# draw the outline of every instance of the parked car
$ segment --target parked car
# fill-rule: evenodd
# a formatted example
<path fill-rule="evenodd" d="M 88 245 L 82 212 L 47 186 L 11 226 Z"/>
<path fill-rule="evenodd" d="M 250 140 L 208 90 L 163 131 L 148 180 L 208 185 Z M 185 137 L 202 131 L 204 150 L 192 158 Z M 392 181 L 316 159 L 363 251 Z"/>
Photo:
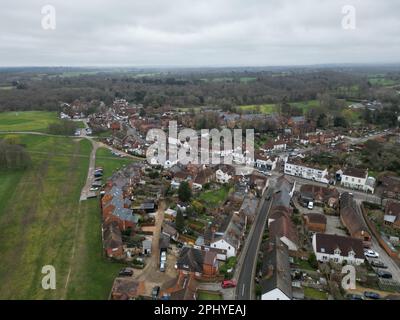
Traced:
<path fill-rule="evenodd" d="M 347 297 L 349 300 L 364 300 L 364 297 L 360 295 L 356 294 L 348 294 Z"/>
<path fill-rule="evenodd" d="M 381 298 L 380 294 L 373 292 L 369 291 L 365 291 L 364 294 L 365 297 L 367 298 L 374 299 L 376 300 Z"/>
<path fill-rule="evenodd" d="M 307 208 L 311 210 L 313 209 L 314 205 L 314 204 L 311 200 L 308 204 Z"/>
<path fill-rule="evenodd" d="M 91 187 L 90 190 L 92 192 L 97 191 L 101 188 L 97 187 Z"/>
<path fill-rule="evenodd" d="M 366 257 L 373 258 L 379 258 L 379 254 L 378 253 L 374 251 L 369 249 L 370 250 L 365 250 L 364 254 Z"/>
<path fill-rule="evenodd" d="M 163 260 L 160 264 L 160 270 L 161 272 L 165 272 L 165 269 L 166 265 L 164 261 Z"/>
<path fill-rule="evenodd" d="M 119 276 L 132 276 L 133 274 L 133 270 L 126 268 L 122 269 L 119 273 Z"/>
<path fill-rule="evenodd" d="M 381 270 L 379 270 L 375 273 L 379 276 L 378 277 L 386 279 L 392 279 L 392 274 L 389 272 Z"/>
<path fill-rule="evenodd" d="M 165 262 L 167 259 L 166 252 L 164 251 L 162 252 L 161 253 L 161 262 Z"/>
<path fill-rule="evenodd" d="M 378 268 L 380 268 L 385 269 L 389 267 L 387 266 L 382 262 L 378 260 L 374 260 L 372 261 L 371 262 L 371 266 Z"/>
<path fill-rule="evenodd" d="M 155 301 L 157 299 L 160 291 L 160 287 L 159 286 L 155 286 L 154 288 L 153 286 L 152 293 L 152 297 Z"/>
<path fill-rule="evenodd" d="M 234 280 L 225 280 L 221 283 L 221 287 L 224 289 L 237 287 L 235 286 L 237 285 L 236 282 Z"/>

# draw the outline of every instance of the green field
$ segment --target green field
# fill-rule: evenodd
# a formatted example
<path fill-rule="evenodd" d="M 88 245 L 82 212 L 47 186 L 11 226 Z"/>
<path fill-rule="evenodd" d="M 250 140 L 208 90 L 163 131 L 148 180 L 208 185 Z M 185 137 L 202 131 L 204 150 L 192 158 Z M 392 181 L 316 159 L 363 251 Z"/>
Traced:
<path fill-rule="evenodd" d="M 200 290 L 196 293 L 198 294 L 197 299 L 198 300 L 223 300 L 222 294 L 218 292 L 206 291 Z"/>
<path fill-rule="evenodd" d="M 244 111 L 255 112 L 259 112 L 265 114 L 270 114 L 274 113 L 278 111 L 277 106 L 274 104 L 264 104 L 262 105 L 249 105 L 239 106 L 240 109 Z"/>
<path fill-rule="evenodd" d="M 94 200 L 79 203 L 80 193 L 87 176 L 91 146 L 90 141 L 70 138 L 24 135 L 19 135 L 18 139 L 27 146 L 33 162 L 32 168 L 25 171 L 5 172 L 0 170 L 0 245 L 1 258 L 0 271 L 0 299 L 107 299 L 112 282 L 120 266 L 103 259 L 101 240 L 101 216 L 98 201 Z M 42 275 L 41 270 L 44 265 L 53 265 L 56 270 L 56 290 L 45 290 L 41 288 Z"/>
<path fill-rule="evenodd" d="M 0 131 L 36 131 L 45 132 L 47 129 L 49 124 L 59 121 L 58 117 L 56 112 L 28 111 L 30 112 L 10 112 L 0 113 Z"/>
<path fill-rule="evenodd" d="M 116 156 L 112 154 L 110 150 L 106 148 L 99 148 L 96 153 L 96 167 L 103 167 L 104 171 L 104 178 L 107 179 L 116 171 L 120 169 L 124 166 L 133 162 L 134 160 L 126 158 L 121 158 Z"/>

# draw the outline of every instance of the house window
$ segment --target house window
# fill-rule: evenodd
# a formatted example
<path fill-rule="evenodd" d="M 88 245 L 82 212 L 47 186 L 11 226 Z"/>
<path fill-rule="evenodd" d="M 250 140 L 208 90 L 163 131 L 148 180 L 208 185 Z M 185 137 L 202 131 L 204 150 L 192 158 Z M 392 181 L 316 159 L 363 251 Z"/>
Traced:
<path fill-rule="evenodd" d="M 228 246 L 228 250 L 232 249 L 230 248 L 232 247 Z"/>
<path fill-rule="evenodd" d="M 328 257 L 324 255 L 323 258 L 324 261 L 327 261 L 328 259 Z"/>

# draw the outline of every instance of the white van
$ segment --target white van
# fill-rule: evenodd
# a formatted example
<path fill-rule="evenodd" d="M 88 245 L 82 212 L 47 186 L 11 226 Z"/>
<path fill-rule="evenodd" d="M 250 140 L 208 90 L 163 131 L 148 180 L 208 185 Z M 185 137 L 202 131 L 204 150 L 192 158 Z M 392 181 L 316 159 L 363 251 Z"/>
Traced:
<path fill-rule="evenodd" d="M 312 201 L 311 200 L 308 204 L 308 207 L 307 208 L 311 210 L 313 209 L 314 205 Z"/>
<path fill-rule="evenodd" d="M 161 272 L 165 272 L 165 262 L 161 262 L 160 266 L 160 270 Z"/>

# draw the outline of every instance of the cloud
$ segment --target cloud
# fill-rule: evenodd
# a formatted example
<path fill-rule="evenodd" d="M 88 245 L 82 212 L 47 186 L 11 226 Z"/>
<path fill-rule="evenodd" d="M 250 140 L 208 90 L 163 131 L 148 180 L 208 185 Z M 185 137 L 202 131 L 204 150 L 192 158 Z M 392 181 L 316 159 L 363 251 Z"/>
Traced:
<path fill-rule="evenodd" d="M 26 1 L 20 0 L 3 0 L 0 15 L 0 65 L 72 65 L 158 66 L 167 65 L 180 66 L 267 65 L 341 63 L 361 62 L 366 63 L 379 63 L 398 62 L 400 54 L 400 40 L 398 34 L 400 27 L 400 3 L 396 0 L 377 1 L 373 0 L 300 0 L 296 1 L 286 0 L 171 0 L 125 1 L 87 0 L 83 1 L 39 0 Z M 55 30 L 44 30 L 41 26 L 41 7 L 48 4 L 55 6 L 57 26 Z M 353 5 L 356 10 L 356 30 L 344 30 L 341 25 L 343 5 Z"/>

